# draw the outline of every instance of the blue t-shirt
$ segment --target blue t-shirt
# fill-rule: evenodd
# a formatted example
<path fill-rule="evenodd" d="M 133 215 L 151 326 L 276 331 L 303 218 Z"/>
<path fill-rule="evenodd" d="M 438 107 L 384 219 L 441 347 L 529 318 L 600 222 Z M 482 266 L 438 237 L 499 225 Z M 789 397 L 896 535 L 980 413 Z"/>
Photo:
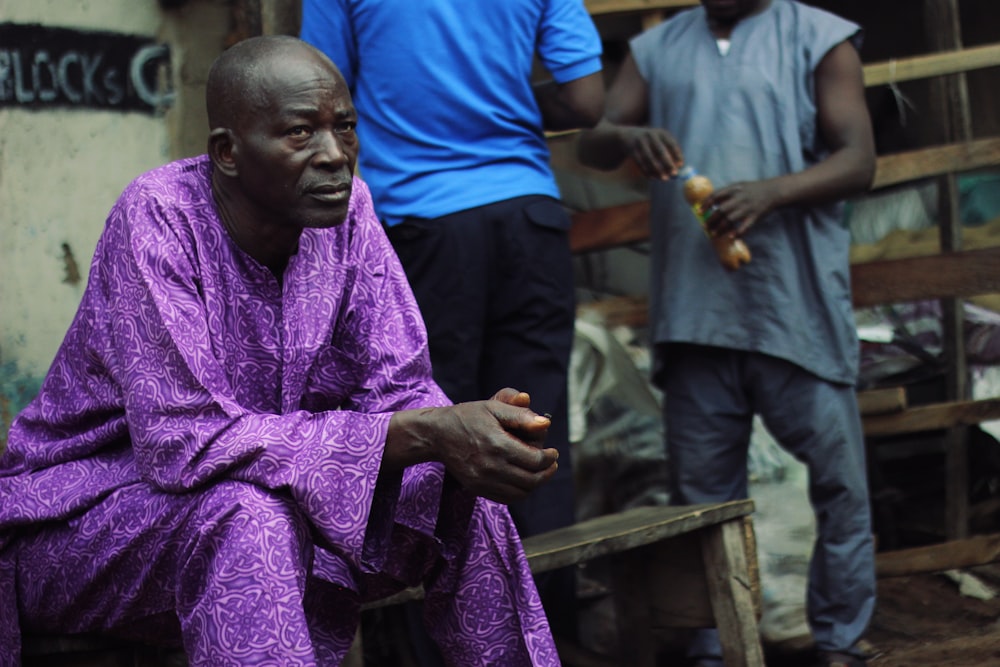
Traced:
<path fill-rule="evenodd" d="M 849 384 L 856 378 L 859 351 L 850 295 L 849 252 L 850 235 L 842 220 L 842 203 L 782 208 L 757 222 L 745 237 L 753 257 L 750 263 L 731 273 L 722 268 L 709 242 L 683 198 L 679 181 L 652 183 L 651 319 L 654 342 L 684 342 L 757 352 L 786 359 L 823 378 Z M 650 125 L 667 128 L 679 141 L 687 163 L 711 179 L 717 189 L 739 181 L 751 181 L 801 171 L 825 159 L 829 153 L 818 130 L 814 75 L 819 62 L 839 43 L 860 38 L 859 26 L 827 12 L 788 0 L 774 0 L 768 8 L 737 23 L 732 31 L 729 52 L 722 55 L 702 7 L 687 10 L 630 41 L 637 69 L 649 86 Z"/>
<path fill-rule="evenodd" d="M 540 111 L 530 84 L 535 57 L 561 84 L 600 71 L 601 41 L 583 0 L 303 0 L 302 38 L 325 52 L 343 72 L 359 112 L 360 173 L 371 189 L 377 213 L 390 225 L 405 217 L 432 218 L 524 195 L 560 196 L 551 171 Z"/>

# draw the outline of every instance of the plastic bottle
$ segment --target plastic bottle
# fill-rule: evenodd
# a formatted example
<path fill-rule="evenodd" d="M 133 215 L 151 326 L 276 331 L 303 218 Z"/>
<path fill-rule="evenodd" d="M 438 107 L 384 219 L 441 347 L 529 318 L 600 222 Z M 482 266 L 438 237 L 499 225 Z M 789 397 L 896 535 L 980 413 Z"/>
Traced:
<path fill-rule="evenodd" d="M 705 210 L 703 206 L 704 200 L 711 195 L 714 189 L 711 180 L 701 175 L 693 168 L 689 166 L 684 166 L 677 175 L 683 185 L 683 193 L 695 216 L 713 245 L 720 260 L 724 267 L 729 270 L 735 270 L 750 261 L 751 257 L 750 251 L 743 240 L 726 235 L 712 235 L 707 228 L 706 223 L 711 214 L 711 210 Z"/>

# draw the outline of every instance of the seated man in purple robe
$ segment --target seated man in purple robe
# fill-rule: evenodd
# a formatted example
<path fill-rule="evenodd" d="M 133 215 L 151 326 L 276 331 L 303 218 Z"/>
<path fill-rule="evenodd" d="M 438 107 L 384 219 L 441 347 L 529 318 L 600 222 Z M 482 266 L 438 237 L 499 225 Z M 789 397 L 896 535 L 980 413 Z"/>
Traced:
<path fill-rule="evenodd" d="M 326 56 L 293 37 L 265 37 L 243 41 L 219 56 L 208 77 L 209 155 L 172 163 L 136 178 L 112 209 L 97 248 L 83 301 L 36 400 L 15 419 L 0 464 L 0 666 L 18 665 L 21 633 L 92 632 L 178 638 L 192 666 L 339 665 L 352 643 L 363 602 L 423 582 L 427 626 L 450 665 L 558 665 L 558 656 L 506 503 L 523 498 L 555 473 L 557 453 L 541 446 L 550 420 L 531 411 L 527 394 L 504 388 L 492 400 L 451 405 L 432 380 L 424 328 L 406 279 L 372 209 L 368 188 L 353 176 L 357 153 L 356 114 L 343 78 Z"/>

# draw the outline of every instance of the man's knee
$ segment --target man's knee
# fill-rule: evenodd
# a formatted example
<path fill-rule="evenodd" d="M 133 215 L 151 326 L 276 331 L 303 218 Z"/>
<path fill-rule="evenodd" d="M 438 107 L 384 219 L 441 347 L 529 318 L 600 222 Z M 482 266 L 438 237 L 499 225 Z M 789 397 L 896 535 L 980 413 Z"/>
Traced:
<path fill-rule="evenodd" d="M 302 550 L 309 542 L 309 533 L 305 520 L 290 497 L 248 483 L 235 481 L 222 481 L 200 492 L 189 528 L 201 541 L 209 537 L 226 544 L 250 541 L 261 547 L 273 548 L 282 543 Z"/>

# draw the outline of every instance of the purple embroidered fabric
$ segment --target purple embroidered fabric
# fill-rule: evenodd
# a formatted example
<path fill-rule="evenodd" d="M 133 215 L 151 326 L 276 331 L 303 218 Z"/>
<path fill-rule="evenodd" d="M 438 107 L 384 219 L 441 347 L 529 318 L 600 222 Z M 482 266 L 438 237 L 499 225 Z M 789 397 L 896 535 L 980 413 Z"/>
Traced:
<path fill-rule="evenodd" d="M 54 632 L 102 631 L 182 639 L 191 665 L 338 665 L 349 648 L 362 602 L 423 580 L 428 624 L 450 665 L 558 665 L 558 658 L 523 552 L 505 507 L 464 493 L 435 463 L 412 467 L 399 479 L 379 474 L 388 421 L 396 410 L 449 404 L 431 378 L 423 323 L 397 259 L 379 225 L 365 184 L 356 178 L 347 220 L 337 228 L 305 230 L 281 282 L 234 244 L 218 220 L 209 185 L 211 165 L 205 156 L 174 162 L 137 178 L 116 202 L 96 250 L 84 298 L 38 396 L 13 423 L 0 465 L 0 665 L 18 665 L 20 630 Z"/>

